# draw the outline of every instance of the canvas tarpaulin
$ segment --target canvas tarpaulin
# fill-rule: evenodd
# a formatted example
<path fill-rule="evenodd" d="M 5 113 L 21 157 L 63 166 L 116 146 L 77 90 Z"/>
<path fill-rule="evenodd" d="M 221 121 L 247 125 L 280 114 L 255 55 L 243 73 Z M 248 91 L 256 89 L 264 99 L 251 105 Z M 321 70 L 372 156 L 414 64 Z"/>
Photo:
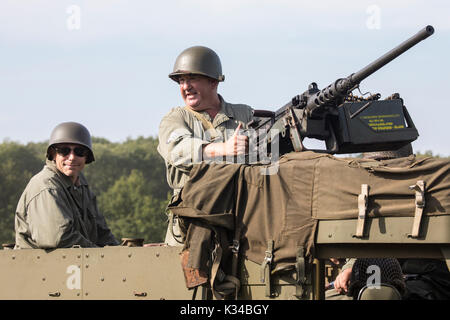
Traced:
<path fill-rule="evenodd" d="M 450 162 L 445 159 L 426 158 L 418 159 L 413 156 L 403 158 L 381 161 L 352 158 L 339 158 L 326 154 L 309 152 L 291 153 L 284 155 L 272 169 L 279 169 L 273 174 L 263 174 L 268 166 L 239 164 L 202 163 L 194 166 L 189 179 L 176 200 L 168 206 L 173 214 L 194 221 L 202 221 L 202 227 L 209 225 L 226 230 L 232 239 L 240 240 L 240 254 L 244 254 L 248 259 L 260 264 L 264 259 L 268 241 L 274 240 L 273 261 L 276 269 L 294 264 L 299 247 L 304 247 L 306 257 L 313 256 L 315 231 L 318 221 L 324 219 L 358 219 L 358 198 L 363 183 L 369 185 L 368 216 L 415 216 L 415 192 L 408 187 L 423 179 L 426 187 L 424 215 L 448 215 L 450 211 L 450 180 L 449 176 Z M 192 267 L 199 267 L 198 261 L 193 257 L 190 261 Z M 197 244 L 187 243 L 186 248 L 191 247 L 195 253 Z"/>

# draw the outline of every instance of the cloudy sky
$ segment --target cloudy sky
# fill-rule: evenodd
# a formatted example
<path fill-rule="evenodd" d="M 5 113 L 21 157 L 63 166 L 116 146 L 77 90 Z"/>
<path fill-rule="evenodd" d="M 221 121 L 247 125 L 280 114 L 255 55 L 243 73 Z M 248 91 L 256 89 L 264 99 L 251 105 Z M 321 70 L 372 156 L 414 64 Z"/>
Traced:
<path fill-rule="evenodd" d="M 177 85 L 166 76 L 172 71 L 176 56 L 187 47 L 200 44 L 214 49 L 220 56 L 226 81 L 219 86 L 219 91 L 230 103 L 245 103 L 258 109 L 276 110 L 296 95 L 305 91 L 310 82 L 317 82 L 321 88 L 360 69 L 428 25 L 434 26 L 435 34 L 411 49 L 363 82 L 360 91 L 378 93 L 384 97 L 396 92 L 400 93 L 421 135 L 413 145 L 416 151 L 432 150 L 434 154 L 450 156 L 449 102 L 450 58 L 450 3 L 445 1 L 372 1 L 228 0 L 175 0 L 159 1 L 137 0 L 0 0 L 0 141 L 35 142 L 45 141 L 54 127 L 60 122 L 75 121 L 85 124 L 93 135 L 117 142 L 140 136 L 156 136 L 160 120 L 171 108 L 182 104 Z"/>

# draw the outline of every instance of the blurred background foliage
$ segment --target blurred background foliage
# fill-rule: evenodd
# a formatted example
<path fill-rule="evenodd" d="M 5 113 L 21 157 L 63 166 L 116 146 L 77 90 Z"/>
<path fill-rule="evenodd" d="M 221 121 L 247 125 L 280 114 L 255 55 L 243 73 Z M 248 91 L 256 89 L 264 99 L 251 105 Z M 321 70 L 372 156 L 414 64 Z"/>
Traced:
<path fill-rule="evenodd" d="M 167 224 L 167 217 L 165 211 L 171 192 L 166 180 L 164 163 L 156 149 L 158 142 L 157 138 L 150 137 L 146 138 L 128 139 L 122 143 L 111 142 L 106 139 L 93 137 L 93 147 L 96 161 L 86 166 L 83 171 L 93 191 L 97 196 L 98 205 L 114 235 L 119 239 L 124 238 L 144 238 L 145 243 L 158 242 L 163 242 Z M 48 142 L 22 144 L 5 140 L 0 145 L 0 243 L 13 243 L 15 238 L 14 233 L 14 215 L 18 200 L 30 178 L 41 170 L 45 163 L 45 154 Z M 429 151 L 415 153 L 419 157 L 442 157 Z"/>

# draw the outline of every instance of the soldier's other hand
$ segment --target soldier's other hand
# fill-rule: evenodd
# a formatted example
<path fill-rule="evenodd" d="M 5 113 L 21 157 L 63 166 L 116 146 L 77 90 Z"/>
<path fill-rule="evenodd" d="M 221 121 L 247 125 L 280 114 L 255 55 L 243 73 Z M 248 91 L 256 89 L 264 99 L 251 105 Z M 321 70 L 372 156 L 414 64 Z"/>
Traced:
<path fill-rule="evenodd" d="M 338 291 L 340 293 L 347 293 L 348 291 L 348 287 L 350 280 L 352 269 L 350 268 L 346 268 L 348 269 L 344 269 L 336 278 L 334 282 L 334 286 L 337 292 Z"/>
<path fill-rule="evenodd" d="M 340 263 L 339 259 L 335 258 L 329 258 L 329 259 L 333 264 L 337 265 L 341 264 Z"/>

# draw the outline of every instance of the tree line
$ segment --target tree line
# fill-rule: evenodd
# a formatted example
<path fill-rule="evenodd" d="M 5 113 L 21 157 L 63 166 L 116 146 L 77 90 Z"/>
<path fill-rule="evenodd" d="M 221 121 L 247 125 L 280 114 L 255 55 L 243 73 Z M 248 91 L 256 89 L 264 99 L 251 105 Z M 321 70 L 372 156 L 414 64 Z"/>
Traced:
<path fill-rule="evenodd" d="M 111 142 L 106 139 L 93 137 L 93 148 L 96 161 L 87 165 L 83 171 L 92 191 L 96 194 L 99 209 L 104 215 L 108 225 L 117 239 L 126 238 L 144 238 L 146 243 L 153 242 L 163 242 L 167 226 L 167 218 L 165 211 L 171 192 L 166 180 L 165 167 L 163 160 L 157 151 L 158 139 L 153 137 L 132 139 L 128 139 L 124 142 L 118 143 Z M 5 140 L 0 146 L 0 243 L 13 243 L 15 238 L 14 225 L 14 215 L 18 201 L 30 178 L 41 170 L 45 163 L 45 156 L 48 142 L 22 144 Z"/>
<path fill-rule="evenodd" d="M 157 151 L 158 139 L 153 137 L 132 139 L 119 143 L 111 142 L 106 139 L 93 137 L 93 148 L 96 161 L 86 166 L 83 172 L 89 183 L 92 191 L 96 194 L 99 209 L 104 215 L 110 228 L 117 239 L 126 238 L 144 238 L 146 243 L 164 241 L 167 224 L 165 209 L 170 198 L 171 191 L 167 183 L 164 162 Z M 14 227 L 14 214 L 19 199 L 30 178 L 41 170 L 45 163 L 45 155 L 48 142 L 22 144 L 5 140 L 0 146 L 0 243 L 13 243 L 15 238 Z M 423 153 L 416 153 L 420 157 L 434 155 L 430 150 Z"/>

